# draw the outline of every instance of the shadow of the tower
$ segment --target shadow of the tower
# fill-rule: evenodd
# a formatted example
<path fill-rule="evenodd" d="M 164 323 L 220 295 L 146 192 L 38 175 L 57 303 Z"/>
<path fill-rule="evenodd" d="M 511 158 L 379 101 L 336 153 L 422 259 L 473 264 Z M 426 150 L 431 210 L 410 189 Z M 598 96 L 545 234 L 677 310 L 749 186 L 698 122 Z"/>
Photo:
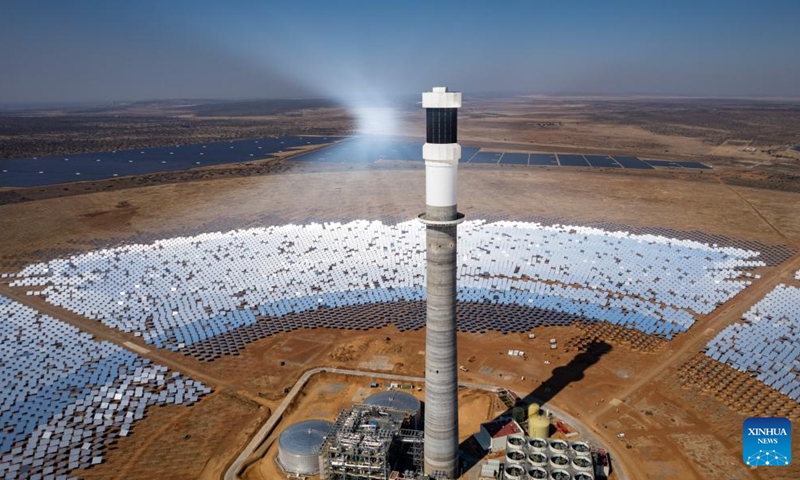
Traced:
<path fill-rule="evenodd" d="M 587 369 L 598 362 L 601 357 L 612 351 L 612 346 L 601 340 L 595 340 L 587 345 L 567 364 L 553 369 L 550 377 L 529 393 L 517 400 L 515 407 L 534 403 L 544 406 L 569 385 L 578 382 L 584 378 Z M 471 436 L 459 445 L 462 462 L 462 472 L 466 472 L 482 460 L 487 453 L 477 443 L 474 436 Z M 512 416 L 512 408 L 509 408 L 492 420 L 495 420 Z"/>

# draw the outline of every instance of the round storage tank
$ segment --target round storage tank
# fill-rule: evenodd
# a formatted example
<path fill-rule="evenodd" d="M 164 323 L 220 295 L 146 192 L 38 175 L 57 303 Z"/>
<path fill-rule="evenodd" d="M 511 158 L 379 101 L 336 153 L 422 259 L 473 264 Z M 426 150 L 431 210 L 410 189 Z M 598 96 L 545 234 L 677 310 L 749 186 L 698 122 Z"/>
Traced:
<path fill-rule="evenodd" d="M 528 433 L 530 437 L 543 438 L 549 437 L 550 425 L 550 419 L 546 416 L 536 416 L 528 418 Z"/>
<path fill-rule="evenodd" d="M 594 478 L 592 474 L 588 472 L 576 472 L 574 476 L 574 480 L 594 480 Z"/>
<path fill-rule="evenodd" d="M 410 412 L 414 418 L 415 425 L 419 423 L 421 419 L 421 401 L 409 393 L 396 391 L 386 391 L 374 394 L 366 398 L 363 403 L 367 405 L 386 407 L 403 410 Z"/>
<path fill-rule="evenodd" d="M 303 475 L 316 475 L 319 471 L 319 452 L 325 436 L 331 431 L 332 423 L 324 420 L 308 420 L 291 425 L 282 432 L 278 441 L 278 461 L 282 468 L 288 472 Z"/>
<path fill-rule="evenodd" d="M 528 407 L 527 417 L 529 418 L 539 416 L 540 411 L 540 407 L 539 404 L 535 403 L 531 403 Z"/>
<path fill-rule="evenodd" d="M 512 418 L 520 424 L 524 423 L 525 417 L 525 410 L 523 407 L 517 406 L 512 409 Z"/>

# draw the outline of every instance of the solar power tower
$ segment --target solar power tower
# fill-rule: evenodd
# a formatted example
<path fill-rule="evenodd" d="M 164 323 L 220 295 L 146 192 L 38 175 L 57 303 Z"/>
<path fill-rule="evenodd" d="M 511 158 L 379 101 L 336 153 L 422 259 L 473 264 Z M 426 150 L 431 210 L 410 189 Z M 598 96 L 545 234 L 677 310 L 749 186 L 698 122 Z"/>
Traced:
<path fill-rule="evenodd" d="M 457 353 L 456 321 L 457 225 L 464 220 L 464 215 L 457 212 L 457 168 L 462 149 L 457 142 L 457 109 L 461 107 L 461 92 L 448 92 L 447 87 L 434 87 L 432 91 L 422 93 L 423 106 L 426 110 L 427 135 L 423 150 L 426 169 L 426 211 L 418 217 L 426 226 L 427 276 L 427 295 L 425 373 L 424 473 L 435 478 L 456 479 L 459 474 L 458 449 Z"/>

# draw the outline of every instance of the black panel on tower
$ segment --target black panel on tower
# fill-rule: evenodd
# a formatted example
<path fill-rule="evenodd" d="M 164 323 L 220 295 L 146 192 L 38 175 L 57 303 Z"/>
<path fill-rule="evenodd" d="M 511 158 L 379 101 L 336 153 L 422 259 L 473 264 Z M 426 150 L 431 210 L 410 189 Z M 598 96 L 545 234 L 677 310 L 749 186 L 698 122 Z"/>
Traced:
<path fill-rule="evenodd" d="M 433 144 L 448 144 L 457 143 L 457 108 L 426 108 L 427 130 L 426 142 Z"/>

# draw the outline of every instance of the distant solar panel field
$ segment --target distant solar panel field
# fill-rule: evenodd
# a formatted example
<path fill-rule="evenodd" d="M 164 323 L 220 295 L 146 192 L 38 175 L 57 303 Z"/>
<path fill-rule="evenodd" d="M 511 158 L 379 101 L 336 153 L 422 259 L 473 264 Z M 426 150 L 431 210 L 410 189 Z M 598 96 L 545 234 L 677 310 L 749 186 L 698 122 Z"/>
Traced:
<path fill-rule="evenodd" d="M 526 165 L 528 165 L 528 153 L 504 153 L 500 161 L 501 164 Z"/>
<path fill-rule="evenodd" d="M 583 155 L 573 154 L 558 154 L 558 161 L 561 166 L 574 166 L 589 167 L 590 165 L 586 160 Z"/>
<path fill-rule="evenodd" d="M 531 153 L 529 163 L 531 165 L 546 165 L 559 166 L 555 154 Z"/>
<path fill-rule="evenodd" d="M 332 145 L 290 157 L 290 161 L 308 163 L 348 163 L 367 164 L 383 160 L 422 161 L 422 142 L 405 137 L 365 136 L 352 137 L 277 137 L 152 148 L 137 150 L 77 154 L 49 157 L 0 160 L 0 187 L 29 187 L 81 181 L 94 181 L 117 177 L 183 170 L 207 166 L 269 158 L 280 152 L 290 151 L 297 147 L 334 143 Z M 634 169 L 673 168 L 706 170 L 712 168 L 702 162 L 648 159 L 624 156 L 536 153 L 485 151 L 475 146 L 462 146 L 461 163 L 545 166 L 575 166 L 599 168 L 625 168 Z"/>
<path fill-rule="evenodd" d="M 489 152 L 479 151 L 472 157 L 469 163 L 474 164 L 478 163 L 485 164 L 498 164 L 500 159 L 503 154 L 502 152 Z"/>
<path fill-rule="evenodd" d="M 617 168 L 621 168 L 621 165 L 616 162 L 613 158 L 609 156 L 591 155 L 584 155 L 586 159 L 592 167 Z"/>
<path fill-rule="evenodd" d="M 635 169 L 653 169 L 653 166 L 635 157 L 625 156 L 616 156 L 612 157 L 616 160 L 616 162 L 624 168 Z"/>
<path fill-rule="evenodd" d="M 670 160 L 662 160 L 644 159 L 644 161 L 652 166 L 657 167 L 682 168 L 684 167 L 678 162 Z"/>
<path fill-rule="evenodd" d="M 295 136 L 285 136 L 254 139 L 181 145 L 106 152 L 73 154 L 56 156 L 0 160 L 0 186 L 25 187 L 112 178 L 116 177 L 185 170 L 193 168 L 269 158 L 280 152 L 303 146 L 325 144 L 340 140 L 345 137 Z"/>

